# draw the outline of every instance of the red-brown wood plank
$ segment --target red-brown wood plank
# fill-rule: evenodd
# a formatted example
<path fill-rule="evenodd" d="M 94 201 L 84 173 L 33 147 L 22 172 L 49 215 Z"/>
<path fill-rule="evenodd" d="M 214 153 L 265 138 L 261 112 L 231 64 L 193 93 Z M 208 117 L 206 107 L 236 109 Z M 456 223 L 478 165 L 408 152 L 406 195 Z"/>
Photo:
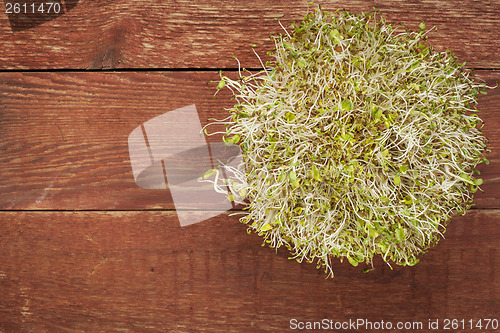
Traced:
<path fill-rule="evenodd" d="M 232 104 L 228 91 L 222 91 L 217 99 L 213 99 L 214 85 L 207 85 L 208 81 L 217 79 L 217 72 L 173 72 L 163 73 L 141 72 L 117 73 L 0 73 L 0 209 L 120 209 L 173 209 L 172 200 L 167 190 L 143 190 L 134 183 L 128 152 L 128 136 L 133 129 L 151 118 L 180 107 L 194 103 L 197 107 L 203 126 L 211 117 L 223 118 L 227 115 L 222 108 Z M 488 157 L 491 163 L 480 167 L 485 183 L 482 187 L 485 193 L 477 193 L 476 203 L 477 207 L 499 208 L 500 139 L 498 106 L 500 102 L 500 88 L 480 97 L 478 107 L 485 122 L 484 132 L 490 139 L 489 147 L 493 151 Z M 500 81 L 499 73 L 492 71 L 476 71 L 477 77 L 492 85 Z"/>
<path fill-rule="evenodd" d="M 392 270 L 380 260 L 375 261 L 375 269 L 367 273 L 362 272 L 366 267 L 353 267 L 348 263 L 334 262 L 335 278 L 329 279 L 312 264 L 301 264 L 287 259 L 288 251 L 261 247 L 261 239 L 254 234 L 247 235 L 245 226 L 226 214 L 186 228 L 178 227 L 174 212 L 0 212 L 0 332 L 110 332 L 114 331 L 195 332 L 288 332 L 290 318 L 307 321 L 327 319 L 342 321 L 361 318 L 373 321 L 420 321 L 427 325 L 429 319 L 457 318 L 462 319 L 498 318 L 499 301 L 500 233 L 498 226 L 500 210 L 475 210 L 462 217 L 454 217 L 443 240 L 413 267 L 396 267 Z"/>
<path fill-rule="evenodd" d="M 261 67 L 250 46 L 254 43 L 258 45 L 256 49 L 264 58 L 273 45 L 268 36 L 283 32 L 275 18 L 279 18 L 285 25 L 302 18 L 313 7 L 307 5 L 307 1 L 210 1 L 148 1 L 134 0 L 100 1 L 82 0 L 71 10 L 55 19 L 29 29 L 13 32 L 5 9 L 4 2 L 0 2 L 0 44 L 2 48 L 0 56 L 0 69 L 20 69 L 91 68 L 95 69 L 126 68 L 225 68 L 237 66 L 232 55 L 239 57 L 245 67 Z M 500 19 L 500 6 L 496 0 L 482 1 L 465 0 L 449 1 L 354 1 L 316 1 L 326 10 L 333 11 L 344 8 L 357 13 L 372 11 L 373 6 L 380 10 L 389 21 L 404 24 L 415 30 L 423 19 L 428 27 L 437 26 L 439 30 L 431 35 L 430 40 L 438 50 L 453 49 L 462 61 L 467 61 L 469 66 L 476 68 L 500 68 L 498 33 Z"/>

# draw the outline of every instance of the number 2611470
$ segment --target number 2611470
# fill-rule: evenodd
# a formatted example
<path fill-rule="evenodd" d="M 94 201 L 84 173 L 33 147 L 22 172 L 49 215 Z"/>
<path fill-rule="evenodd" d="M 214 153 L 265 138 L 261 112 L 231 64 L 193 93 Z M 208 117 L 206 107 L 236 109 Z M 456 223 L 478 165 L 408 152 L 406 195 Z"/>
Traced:
<path fill-rule="evenodd" d="M 45 2 L 34 4 L 36 3 L 25 3 L 9 2 L 5 2 L 5 13 L 10 14 L 59 14 L 62 10 L 60 3 L 50 2 Z"/>

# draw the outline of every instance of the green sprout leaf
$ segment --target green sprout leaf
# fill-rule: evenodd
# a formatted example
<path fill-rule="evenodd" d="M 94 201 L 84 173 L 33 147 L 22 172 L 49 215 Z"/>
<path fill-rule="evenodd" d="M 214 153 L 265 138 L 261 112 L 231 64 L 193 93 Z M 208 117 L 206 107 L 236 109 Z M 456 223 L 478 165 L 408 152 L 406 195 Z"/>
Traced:
<path fill-rule="evenodd" d="M 260 228 L 260 231 L 268 231 L 272 229 L 272 226 L 270 224 L 266 224 Z"/>
<path fill-rule="evenodd" d="M 218 84 L 216 88 L 218 90 L 220 90 L 225 87 L 226 83 L 224 79 L 221 79 Z"/>
<path fill-rule="evenodd" d="M 473 183 L 475 184 L 473 185 L 479 186 L 483 184 L 483 180 L 478 178 L 479 179 L 475 179 Z"/>
<path fill-rule="evenodd" d="M 331 39 L 334 44 L 339 44 L 340 42 L 340 34 L 338 30 L 336 29 L 334 29 L 329 32 L 329 35 L 330 41 Z"/>
<path fill-rule="evenodd" d="M 351 110 L 353 107 L 353 105 L 351 101 L 349 100 L 343 100 L 342 103 L 342 109 L 347 110 Z"/>
<path fill-rule="evenodd" d="M 314 164 L 312 167 L 312 175 L 315 180 L 320 181 L 321 181 L 321 178 L 320 173 L 316 166 Z"/>
<path fill-rule="evenodd" d="M 348 256 L 348 260 L 351 264 L 353 266 L 358 266 L 359 262 L 355 259 L 351 257 Z"/>
<path fill-rule="evenodd" d="M 215 169 L 211 169 L 209 171 L 208 169 L 205 173 L 204 172 L 203 179 L 207 179 L 215 173 L 218 171 Z"/>
<path fill-rule="evenodd" d="M 376 229 L 369 225 L 368 228 L 368 235 L 372 238 L 377 238 L 375 237 L 379 236 L 379 234 L 376 230 Z"/>
<path fill-rule="evenodd" d="M 404 241 L 405 237 L 405 233 L 403 228 L 400 228 L 396 229 L 396 235 L 397 239 L 401 242 L 402 241 Z"/>
<path fill-rule="evenodd" d="M 306 61 L 302 58 L 300 58 L 297 62 L 298 67 L 300 68 L 304 68 L 306 65 Z"/>

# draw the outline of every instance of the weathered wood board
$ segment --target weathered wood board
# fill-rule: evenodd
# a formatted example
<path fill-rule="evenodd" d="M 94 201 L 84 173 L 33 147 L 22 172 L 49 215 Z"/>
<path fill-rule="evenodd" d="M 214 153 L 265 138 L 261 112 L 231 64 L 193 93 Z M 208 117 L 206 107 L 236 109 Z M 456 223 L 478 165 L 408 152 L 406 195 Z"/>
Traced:
<path fill-rule="evenodd" d="M 143 190 L 134 183 L 129 156 L 127 139 L 131 131 L 144 122 L 163 113 L 191 104 L 196 104 L 202 125 L 208 124 L 210 118 L 223 118 L 230 114 L 223 109 L 232 105 L 228 91 L 221 91 L 217 99 L 213 98 L 216 84 L 206 85 L 210 81 L 217 80 L 219 74 L 211 72 L 137 72 L 93 73 L 0 73 L 0 80 L 0 130 L 2 134 L 0 141 L 0 187 L 0 209 L 61 209 L 65 210 L 82 209 L 118 209 L 122 210 L 151 209 L 172 209 L 172 200 L 167 190 Z M 489 166 L 482 164 L 479 168 L 485 181 L 483 186 L 484 192 L 477 192 L 475 204 L 479 208 L 500 208 L 500 175 L 499 135 L 500 120 L 499 115 L 500 89 L 493 89 L 485 96 L 481 95 L 477 106 L 485 123 L 484 132 L 490 140 Z M 491 87 L 500 81 L 500 76 L 496 71 L 476 71 L 477 78 L 485 80 Z M 221 138 L 209 137 L 210 141 Z"/>
<path fill-rule="evenodd" d="M 275 17 L 285 25 L 303 18 L 306 13 L 314 9 L 304 1 L 233 1 L 229 2 L 204 0 L 200 1 L 152 1 L 130 0 L 106 1 L 83 0 L 65 14 L 31 29 L 13 32 L 7 15 L 0 15 L 0 43 L 2 50 L 0 57 L 0 69 L 82 69 L 143 68 L 149 69 L 164 68 L 225 68 L 238 66 L 232 56 L 238 57 L 247 68 L 261 67 L 250 46 L 257 43 L 256 51 L 263 56 L 275 45 L 268 37 L 283 32 Z M 440 50 L 452 49 L 460 59 L 475 68 L 500 68 L 498 33 L 498 18 L 500 14 L 500 6 L 496 0 L 478 2 L 469 0 L 412 2 L 396 1 L 364 1 L 356 0 L 348 3 L 340 1 L 317 1 L 324 9 L 332 12 L 343 8 L 358 13 L 371 11 L 374 6 L 391 22 L 402 23 L 415 30 L 423 19 L 429 27 L 437 26 L 439 30 L 431 35 L 431 42 Z"/>
<path fill-rule="evenodd" d="M 0 287 L 2 291 L 0 307 L 0 328 L 8 332 L 34 331 L 39 332 L 93 332 L 163 330 L 175 332 L 217 331 L 234 332 L 287 332 L 292 318 L 305 322 L 326 319 L 337 321 L 364 319 L 372 321 L 416 321 L 427 325 L 428 319 L 463 318 L 471 319 L 494 318 L 498 315 L 500 286 L 498 272 L 499 210 L 476 210 L 453 219 L 444 239 L 413 267 L 389 267 L 379 259 L 374 262 L 375 270 L 363 274 L 364 266 L 353 267 L 347 263 L 334 262 L 335 278 L 329 279 L 312 264 L 301 264 L 289 259 L 287 251 L 261 247 L 261 240 L 256 234 L 247 235 L 245 226 L 235 218 L 226 215 L 184 228 L 178 227 L 174 212 L 1 212 L 0 257 Z"/>

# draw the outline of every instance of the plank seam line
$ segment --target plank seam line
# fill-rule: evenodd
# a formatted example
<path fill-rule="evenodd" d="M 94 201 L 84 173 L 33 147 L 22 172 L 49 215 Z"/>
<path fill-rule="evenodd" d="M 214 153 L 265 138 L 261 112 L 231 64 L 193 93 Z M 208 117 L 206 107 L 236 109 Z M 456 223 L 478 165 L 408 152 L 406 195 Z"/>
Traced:
<path fill-rule="evenodd" d="M 212 68 L 127 68 L 105 69 L 80 69 L 76 68 L 58 69 L 0 69 L 0 73 L 10 73 L 14 72 L 25 73 L 56 73 L 60 72 L 64 73 L 81 72 L 88 72 L 93 73 L 108 72 L 214 72 L 222 70 L 222 71 L 237 72 L 242 69 L 232 67 L 226 68 L 217 68 Z M 258 71 L 263 70 L 263 68 L 253 67 L 247 67 L 244 69 L 251 71 Z"/>
<path fill-rule="evenodd" d="M 43 210 L 29 209 L 24 210 L 20 209 L 14 210 L 0 210 L 0 214 L 2 212 L 175 212 L 177 209 L 123 209 L 115 210 L 117 209 L 110 210 L 100 209 L 102 210 L 96 209 L 83 209 L 79 210 L 69 209 L 65 210 L 57 209 L 47 209 Z M 468 211 L 493 211 L 497 210 L 500 211 L 500 208 L 472 208 Z M 245 210 L 241 209 L 231 209 L 226 212 L 245 212 Z M 211 211 L 209 210 L 201 210 L 203 209 L 195 210 L 187 210 L 195 212 L 200 210 L 200 212 Z M 459 214 L 455 215 L 459 217 Z"/>
<path fill-rule="evenodd" d="M 74 72 L 77 73 L 82 72 L 97 73 L 101 72 L 105 73 L 130 72 L 211 72 L 220 71 L 237 72 L 241 69 L 230 67 L 228 68 L 127 68 L 105 69 L 80 69 L 76 68 L 58 69 L 0 69 L 0 73 L 39 73 L 70 73 Z M 466 69 L 474 71 L 495 71 L 500 70 L 500 68 L 486 68 L 480 67 L 474 68 L 466 67 Z M 264 68 L 254 67 L 245 67 L 246 70 L 251 71 L 260 71 Z"/>
<path fill-rule="evenodd" d="M 101 209 L 102 210 L 96 209 L 84 209 L 80 210 L 68 209 L 64 210 L 58 209 L 43 209 L 45 210 L 40 209 L 36 210 L 37 209 L 28 209 L 24 210 L 20 209 L 10 210 L 0 210 L 0 213 L 5 212 L 176 212 L 176 209 L 120 209 L 116 210 L 116 209 L 109 210 Z M 244 210 L 240 209 L 231 209 L 226 212 L 244 212 Z M 202 212 L 211 211 L 206 209 L 207 210 L 200 209 L 196 210 L 192 209 L 193 210 L 185 210 L 194 212 L 198 211 Z M 500 208 L 497 209 L 500 210 Z"/>

